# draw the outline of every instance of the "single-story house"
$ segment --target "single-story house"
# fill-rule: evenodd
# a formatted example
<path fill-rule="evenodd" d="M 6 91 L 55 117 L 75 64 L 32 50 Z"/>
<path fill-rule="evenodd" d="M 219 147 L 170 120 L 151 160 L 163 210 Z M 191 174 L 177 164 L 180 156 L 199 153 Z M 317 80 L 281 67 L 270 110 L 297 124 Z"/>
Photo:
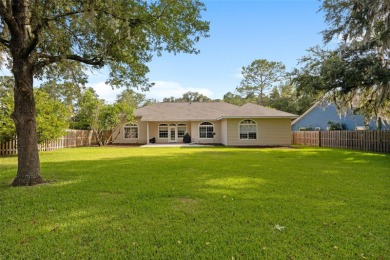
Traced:
<path fill-rule="evenodd" d="M 344 126 L 344 130 L 377 130 L 376 122 L 372 120 L 367 124 L 364 119 L 363 115 L 354 114 L 350 109 L 344 114 L 339 114 L 336 107 L 334 103 L 329 103 L 317 102 L 303 114 L 297 118 L 292 122 L 292 131 L 296 131 L 308 129 L 315 130 L 319 130 L 323 131 L 328 129 L 328 122 L 331 122 L 341 124 Z M 390 130 L 390 125 L 383 123 L 382 126 L 382 130 Z"/>
<path fill-rule="evenodd" d="M 223 102 L 189 102 L 185 103 L 158 103 L 136 109 L 134 113 L 134 118 L 133 122 L 129 123 L 118 129 L 113 134 L 113 144 L 148 144 L 152 138 L 157 143 L 178 143 L 183 142 L 183 137 L 187 132 L 191 137 L 192 143 L 203 144 L 222 144 L 226 146 L 287 146 L 291 145 L 291 119 L 298 117 L 292 114 L 261 106 L 249 103 L 239 107 L 235 105 Z"/>

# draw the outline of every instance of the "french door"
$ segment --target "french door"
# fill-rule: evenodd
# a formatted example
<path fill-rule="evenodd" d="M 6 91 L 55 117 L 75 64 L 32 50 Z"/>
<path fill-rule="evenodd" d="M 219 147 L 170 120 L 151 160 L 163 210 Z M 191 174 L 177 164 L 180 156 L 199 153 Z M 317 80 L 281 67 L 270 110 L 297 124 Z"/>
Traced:
<path fill-rule="evenodd" d="M 168 137 L 169 142 L 177 142 L 177 129 L 176 125 L 174 126 L 169 126 Z"/>

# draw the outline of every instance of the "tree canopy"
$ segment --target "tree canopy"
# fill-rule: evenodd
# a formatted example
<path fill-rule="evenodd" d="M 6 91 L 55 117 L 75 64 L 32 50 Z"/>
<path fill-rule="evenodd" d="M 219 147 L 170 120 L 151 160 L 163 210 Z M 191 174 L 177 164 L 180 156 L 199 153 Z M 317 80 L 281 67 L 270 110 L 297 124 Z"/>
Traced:
<path fill-rule="evenodd" d="M 6 53 L 11 59 L 15 56 L 16 46 L 23 47 L 23 51 L 17 56 L 21 58 L 27 58 L 34 67 L 34 76 L 51 78 L 55 76 L 79 79 L 86 74 L 79 73 L 87 69 L 86 65 L 93 65 L 89 68 L 100 68 L 106 65 L 110 72 L 108 82 L 112 86 L 124 85 L 140 87 L 146 89 L 151 85 L 145 76 L 148 71 L 146 63 L 152 59 L 153 54 L 161 55 L 165 51 L 176 53 L 180 52 L 193 53 L 199 53 L 194 45 L 202 37 L 208 36 L 208 22 L 201 21 L 201 12 L 206 9 L 200 1 L 177 0 L 143 1 L 128 0 L 106 1 L 50 1 L 35 1 L 35 4 L 29 4 L 29 1 L 1 1 L 0 6 L 0 41 L 2 45 L 1 50 Z M 20 33 L 24 37 L 15 37 Z"/>
<path fill-rule="evenodd" d="M 198 92 L 189 91 L 185 93 L 184 93 L 181 98 L 169 97 L 163 99 L 163 102 L 202 102 L 213 101 L 210 98 Z"/>
<path fill-rule="evenodd" d="M 60 79 L 80 82 L 86 79 L 86 69 L 97 69 L 105 67 L 110 71 L 107 81 L 112 87 L 119 86 L 137 87 L 146 90 L 152 85 L 147 78 L 148 69 L 147 64 L 155 54 L 160 55 L 164 52 L 195 54 L 199 52 L 195 46 L 201 37 L 208 37 L 209 23 L 201 19 L 205 7 L 199 0 L 162 0 L 156 1 L 124 0 L 107 1 L 93 0 L 89 1 L 51 0 L 42 1 L 16 0 L 0 1 L 0 57 L 6 56 L 6 65 L 12 72 L 15 80 L 14 109 L 12 116 L 15 123 L 18 140 L 18 172 L 13 182 L 14 186 L 34 185 L 43 181 L 40 172 L 39 158 L 37 146 L 36 111 L 33 87 L 33 78 L 52 80 Z"/>
<path fill-rule="evenodd" d="M 310 92 L 322 96 L 324 100 L 333 102 L 342 110 L 349 108 L 363 115 L 368 119 L 373 118 L 390 120 L 390 65 L 389 61 L 390 47 L 390 2 L 382 0 L 324 0 L 321 10 L 325 12 L 325 19 L 329 28 L 323 31 L 324 40 L 327 44 L 333 39 L 339 40 L 339 46 L 334 50 L 324 50 L 318 47 L 311 48 L 308 55 L 301 59 L 303 66 L 300 70 L 296 69 L 293 73 L 295 76 L 294 80 L 300 92 Z"/>
<path fill-rule="evenodd" d="M 263 99 L 264 91 L 272 88 L 275 83 L 278 83 L 282 80 L 285 73 L 285 66 L 280 62 L 269 61 L 265 59 L 256 59 L 249 65 L 245 67 L 242 67 L 242 73 L 243 78 L 240 83 L 240 85 L 236 89 L 240 94 L 248 96 L 256 94 L 259 98 L 260 105 L 263 105 Z"/>

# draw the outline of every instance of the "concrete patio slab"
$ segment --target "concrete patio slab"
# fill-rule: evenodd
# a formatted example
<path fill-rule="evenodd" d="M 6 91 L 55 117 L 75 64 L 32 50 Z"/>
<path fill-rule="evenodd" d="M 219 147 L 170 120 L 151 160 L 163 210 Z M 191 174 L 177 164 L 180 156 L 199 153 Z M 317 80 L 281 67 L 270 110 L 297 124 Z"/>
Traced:
<path fill-rule="evenodd" d="M 199 144 L 195 144 L 189 143 L 191 144 L 183 143 L 177 143 L 163 144 L 159 144 L 153 143 L 155 144 L 148 144 L 140 146 L 142 147 L 156 147 L 154 148 L 163 147 L 213 147 L 214 145 Z"/>

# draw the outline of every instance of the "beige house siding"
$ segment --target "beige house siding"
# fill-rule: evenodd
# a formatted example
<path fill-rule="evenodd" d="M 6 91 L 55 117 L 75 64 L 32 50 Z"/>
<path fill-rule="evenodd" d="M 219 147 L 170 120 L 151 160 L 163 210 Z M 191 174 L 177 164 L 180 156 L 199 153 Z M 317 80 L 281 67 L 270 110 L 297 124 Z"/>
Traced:
<path fill-rule="evenodd" d="M 206 144 L 222 144 L 228 146 L 291 146 L 291 120 L 287 118 L 279 119 L 253 119 L 257 125 L 257 140 L 239 140 L 239 123 L 244 119 L 224 119 L 217 121 L 206 121 L 213 124 L 215 135 L 211 138 L 203 139 L 199 138 L 199 125 L 204 121 L 182 122 L 142 122 L 139 117 L 136 117 L 134 123 L 138 125 L 138 138 L 132 139 L 124 138 L 124 127 L 122 126 L 113 133 L 113 144 L 147 144 L 147 125 L 149 128 L 149 139 L 156 137 L 156 143 L 167 143 L 169 142 L 168 138 L 159 138 L 158 127 L 160 123 L 173 124 L 177 124 L 182 123 L 187 125 L 187 133 L 190 134 L 193 143 Z M 183 138 L 177 138 L 177 142 L 181 143 Z"/>
<path fill-rule="evenodd" d="M 226 146 L 228 146 L 228 142 L 227 127 L 227 119 L 223 119 L 222 121 L 221 119 L 221 143 Z"/>
<path fill-rule="evenodd" d="M 145 144 L 147 143 L 146 132 L 147 132 L 146 127 L 147 126 L 146 122 L 141 122 L 140 118 L 135 118 L 133 123 L 137 124 L 138 126 L 138 138 L 124 138 L 124 126 L 122 126 L 117 129 L 113 132 L 113 143 L 116 144 Z"/>
<path fill-rule="evenodd" d="M 221 122 L 219 121 L 194 121 L 192 122 L 191 123 L 191 138 L 193 143 L 204 144 L 220 144 L 221 142 Z M 213 124 L 213 129 L 215 134 L 213 138 L 199 138 L 199 125 L 204 122 L 209 122 Z"/>
<path fill-rule="evenodd" d="M 291 146 L 291 120 L 288 118 L 282 118 L 280 119 L 277 118 L 273 119 L 250 119 L 256 122 L 257 126 L 257 140 L 239 140 L 239 123 L 244 119 L 227 119 L 227 145 L 230 146 Z"/>
<path fill-rule="evenodd" d="M 124 138 L 124 126 L 120 127 L 114 132 L 113 137 L 116 137 L 113 143 L 116 144 L 146 144 L 148 139 L 154 138 L 156 139 L 156 143 L 169 143 L 169 138 L 159 138 L 159 124 L 186 124 L 186 130 L 191 136 L 191 122 L 143 122 L 137 117 L 134 122 L 134 123 L 138 125 L 138 139 L 132 139 Z M 183 142 L 183 138 L 177 138 L 177 142 Z M 147 128 L 149 128 L 149 138 L 147 136 Z"/>

